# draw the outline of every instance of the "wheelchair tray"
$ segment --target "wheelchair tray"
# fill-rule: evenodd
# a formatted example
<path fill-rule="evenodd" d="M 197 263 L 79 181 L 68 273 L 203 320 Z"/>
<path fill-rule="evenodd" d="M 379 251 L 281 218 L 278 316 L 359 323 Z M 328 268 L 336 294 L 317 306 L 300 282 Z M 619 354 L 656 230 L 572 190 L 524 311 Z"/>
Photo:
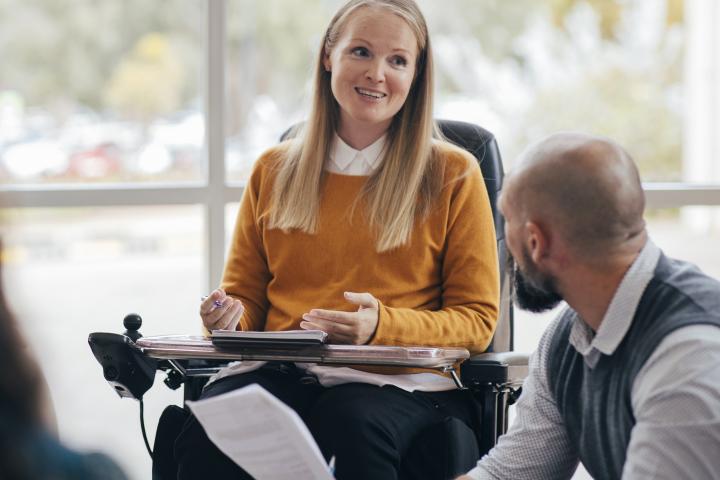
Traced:
<path fill-rule="evenodd" d="M 469 358 L 469 350 L 462 348 L 415 347 L 352 345 L 329 345 L 306 347 L 277 346 L 239 347 L 227 348 L 214 345 L 209 337 L 180 335 L 156 336 L 138 338 L 136 345 L 150 358 L 171 360 L 180 359 L 265 360 L 290 361 L 326 364 L 399 366 L 441 369 L 452 366 L 459 361 Z"/>

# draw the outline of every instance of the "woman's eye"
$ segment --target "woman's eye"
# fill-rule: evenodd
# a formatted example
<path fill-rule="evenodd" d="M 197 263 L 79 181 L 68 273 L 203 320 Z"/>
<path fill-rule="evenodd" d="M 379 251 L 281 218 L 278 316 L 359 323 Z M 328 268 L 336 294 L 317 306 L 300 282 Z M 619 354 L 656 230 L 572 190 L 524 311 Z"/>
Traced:
<path fill-rule="evenodd" d="M 391 62 L 393 66 L 399 67 L 403 67 L 407 65 L 407 61 L 404 57 L 396 56 L 391 59 Z"/>
<path fill-rule="evenodd" d="M 355 55 L 356 56 L 365 57 L 369 55 L 369 54 L 368 50 L 364 47 L 356 47 L 351 50 L 351 54 Z"/>

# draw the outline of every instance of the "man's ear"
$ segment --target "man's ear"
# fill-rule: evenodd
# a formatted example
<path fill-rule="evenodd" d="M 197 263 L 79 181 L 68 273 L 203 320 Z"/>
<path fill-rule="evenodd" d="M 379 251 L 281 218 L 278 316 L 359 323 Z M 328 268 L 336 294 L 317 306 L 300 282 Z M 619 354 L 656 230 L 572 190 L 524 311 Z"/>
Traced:
<path fill-rule="evenodd" d="M 527 221 L 525 227 L 527 233 L 526 238 L 526 247 L 532 260 L 536 264 L 540 264 L 549 255 L 550 245 L 550 238 L 547 233 L 545 228 L 540 224 L 532 221 Z"/>

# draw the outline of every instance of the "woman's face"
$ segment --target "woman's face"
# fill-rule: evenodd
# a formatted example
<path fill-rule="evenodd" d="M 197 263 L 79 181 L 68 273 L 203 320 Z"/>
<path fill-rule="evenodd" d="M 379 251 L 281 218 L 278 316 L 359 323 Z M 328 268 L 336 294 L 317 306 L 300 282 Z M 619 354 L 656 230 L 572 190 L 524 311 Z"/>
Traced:
<path fill-rule="evenodd" d="M 348 20 L 331 52 L 325 54 L 324 65 L 331 74 L 331 86 L 333 94 L 340 107 L 340 134 L 358 129 L 369 129 L 380 132 L 387 130 L 394 116 L 402 107 L 411 88 L 415 72 L 418 52 L 416 39 L 409 25 L 400 17 L 386 10 L 364 7 L 354 12 Z"/>

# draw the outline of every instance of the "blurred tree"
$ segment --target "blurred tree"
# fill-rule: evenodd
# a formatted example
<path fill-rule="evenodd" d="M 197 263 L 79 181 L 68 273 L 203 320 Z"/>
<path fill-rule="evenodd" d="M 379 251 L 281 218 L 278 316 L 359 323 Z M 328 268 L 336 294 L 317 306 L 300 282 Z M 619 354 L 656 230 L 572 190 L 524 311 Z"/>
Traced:
<path fill-rule="evenodd" d="M 524 146 L 556 131 L 567 130 L 583 131 L 609 137 L 626 147 L 637 163 L 644 181 L 681 181 L 682 135 L 680 116 L 671 106 L 664 86 L 653 81 L 647 72 L 629 72 L 618 69 L 607 69 L 583 77 L 581 81 L 558 84 L 541 91 L 532 105 L 520 118 L 513 149 L 515 154 Z"/>
<path fill-rule="evenodd" d="M 228 19 L 227 26 L 228 48 L 227 66 L 228 72 L 228 133 L 232 136 L 242 131 L 248 119 L 247 115 L 258 95 L 270 95 L 283 112 L 297 111 L 301 105 L 309 83 L 316 54 L 324 31 L 334 11 L 342 2 L 338 0 L 265 0 L 261 3 L 255 0 L 231 0 L 228 4 Z"/>
<path fill-rule="evenodd" d="M 549 0 L 553 21 L 557 28 L 565 28 L 565 23 L 568 17 L 577 6 L 584 3 L 590 6 L 599 17 L 600 30 L 604 39 L 616 39 L 617 28 L 621 22 L 625 10 L 638 0 L 631 1 L 625 0 Z M 683 20 L 684 4 L 684 0 L 663 0 L 665 4 L 667 26 L 671 26 L 677 24 L 681 24 Z"/>
<path fill-rule="evenodd" d="M 566 19 L 579 4 L 584 3 L 588 4 L 595 12 L 599 17 L 600 30 L 604 39 L 610 39 L 615 38 L 616 29 L 622 17 L 624 8 L 626 2 L 622 0 L 551 0 L 550 5 L 553 21 L 558 28 L 564 28 Z"/>
<path fill-rule="evenodd" d="M 29 107 L 41 106 L 61 119 L 67 111 L 75 110 L 80 106 L 96 110 L 104 110 L 104 84 L 116 68 L 116 64 L 136 43 L 140 37 L 151 32 L 163 33 L 176 48 L 186 77 L 181 101 L 186 102 L 198 96 L 199 79 L 197 75 L 202 63 L 202 37 L 203 25 L 197 12 L 203 12 L 204 0 L 124 0 L 120 2 L 100 2 L 93 0 L 0 0 L 0 55 L 3 59 L 3 67 L 0 71 L 0 89 L 12 89 L 21 93 Z"/>
<path fill-rule="evenodd" d="M 177 54 L 163 34 L 147 34 L 140 38 L 134 48 L 124 56 L 115 69 L 106 88 L 106 104 L 128 118 L 146 124 L 156 117 L 171 113 L 181 106 L 181 95 L 185 79 L 185 73 Z"/>
<path fill-rule="evenodd" d="M 681 49 L 682 35 L 669 34 L 683 28 L 684 0 L 651 0 L 666 9 L 658 43 L 638 49 L 630 15 L 649 0 L 418 0 L 429 22 L 435 45 L 443 45 L 443 61 L 437 63 L 438 92 L 462 99 L 482 99 L 495 118 L 502 119 L 512 145 L 500 146 L 514 152 L 540 128 L 579 126 L 591 131 L 611 133 L 610 119 L 617 123 L 618 136 L 636 143 L 646 171 L 654 170 L 672 178 L 679 169 L 680 114 L 668 95 L 679 95 L 683 75 Z M 200 77 L 204 60 L 204 23 L 202 17 L 207 0 L 124 0 L 120 2 L 100 2 L 93 0 L 0 0 L 0 54 L 4 61 L 0 74 L 0 90 L 15 90 L 21 93 L 29 110 L 40 105 L 57 117 L 84 106 L 96 111 L 109 110 L 107 102 L 133 116 L 152 116 L 148 111 L 164 112 L 196 103 L 201 96 Z M 246 131 L 250 111 L 262 96 L 271 97 L 281 123 L 301 109 L 309 89 L 312 65 L 324 30 L 333 12 L 345 0 L 227 0 L 227 118 L 230 137 Z M 176 62 L 149 64 L 133 50 L 142 37 L 153 32 L 163 37 Z M 594 12 L 598 36 L 584 43 L 568 25 L 579 7 Z M 131 110 L 127 85 L 152 81 L 157 74 L 168 91 L 137 96 L 137 102 L 154 101 L 155 106 Z M 568 77 L 564 84 L 545 84 L 541 74 L 555 70 Z M 639 139 L 649 138 L 652 124 L 662 131 L 663 141 L 641 143 Z M 634 96 L 650 90 L 658 97 L 653 101 Z M 118 101 L 119 84 L 125 84 L 125 103 Z M 166 79 L 172 72 L 183 72 L 176 78 Z M 151 66 L 149 71 L 141 74 L 142 66 Z"/>
<path fill-rule="evenodd" d="M 682 25 L 684 18 L 685 4 L 685 0 L 667 0 L 667 13 L 666 17 L 668 26 L 678 25 Z"/>
<path fill-rule="evenodd" d="M 514 42 L 535 18 L 547 8 L 544 3 L 533 0 L 514 0 L 509 2 L 502 0 L 458 0 L 452 1 L 420 0 L 419 2 L 425 14 L 431 31 L 440 32 L 444 35 L 453 35 L 457 38 L 477 38 L 480 42 L 484 54 L 497 63 L 516 56 Z"/>
<path fill-rule="evenodd" d="M 424 4 L 431 26 L 435 27 L 435 46 L 451 39 L 451 49 L 443 52 L 454 60 L 438 62 L 441 91 L 446 95 L 478 100 L 507 127 L 501 147 L 509 164 L 528 143 L 557 130 L 578 129 L 612 137 L 626 145 L 635 156 L 646 180 L 667 181 L 680 180 L 682 160 L 682 118 L 677 96 L 683 81 L 682 45 L 671 32 L 682 25 L 683 0 L 654 0 L 659 5 L 665 4 L 666 10 L 660 26 L 643 26 L 657 29 L 660 35 L 654 43 L 638 43 L 628 19 L 647 18 L 634 16 L 644 0 L 567 0 L 498 2 L 494 0 L 460 0 L 452 2 L 433 2 L 429 0 Z M 576 9 L 588 6 L 594 12 L 597 29 L 567 29 Z M 516 96 L 520 100 L 508 102 L 507 95 Z M 596 31 L 598 38 L 587 38 Z"/>

